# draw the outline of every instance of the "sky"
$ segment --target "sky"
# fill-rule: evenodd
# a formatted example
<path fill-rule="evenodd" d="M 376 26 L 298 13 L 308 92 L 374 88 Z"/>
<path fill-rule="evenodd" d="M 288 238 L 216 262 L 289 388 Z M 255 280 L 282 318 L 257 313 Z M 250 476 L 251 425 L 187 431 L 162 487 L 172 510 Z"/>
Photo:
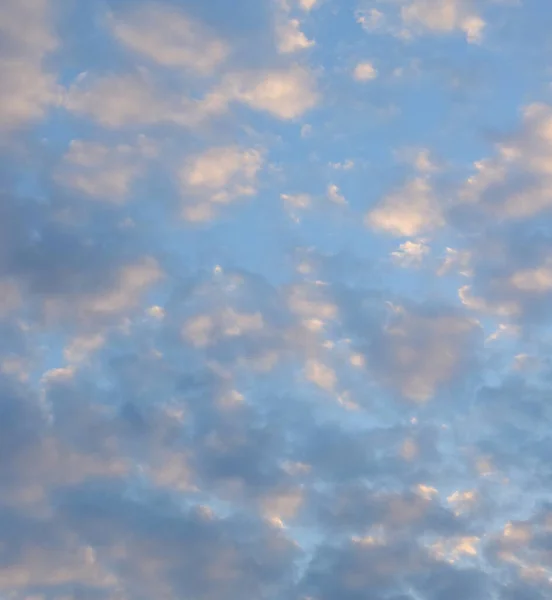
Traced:
<path fill-rule="evenodd" d="M 552 597 L 552 5 L 543 0 L 0 0 L 0 600 L 545 600 Z"/>

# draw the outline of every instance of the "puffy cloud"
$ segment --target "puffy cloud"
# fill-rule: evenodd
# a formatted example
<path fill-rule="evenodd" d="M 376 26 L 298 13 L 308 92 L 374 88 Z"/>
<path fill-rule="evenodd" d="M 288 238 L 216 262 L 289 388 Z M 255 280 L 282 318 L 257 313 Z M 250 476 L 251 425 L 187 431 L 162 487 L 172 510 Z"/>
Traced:
<path fill-rule="evenodd" d="M 414 236 L 431 231 L 444 225 L 445 221 L 438 200 L 435 196 L 430 182 L 426 178 L 419 177 L 407 182 L 402 189 L 393 192 L 384 198 L 380 204 L 366 215 L 365 221 L 368 226 L 397 236 Z"/>
<path fill-rule="evenodd" d="M 238 73 L 229 75 L 222 83 L 223 94 L 231 99 L 239 101 L 256 110 L 267 112 L 282 120 L 294 119 L 301 116 L 317 104 L 319 98 L 315 77 L 305 68 L 298 66 L 293 66 L 287 69 L 279 69 L 263 72 Z"/>
<path fill-rule="evenodd" d="M 334 389 L 337 382 L 337 378 L 335 372 L 329 367 L 312 359 L 307 362 L 305 369 L 305 375 L 308 380 L 323 389 L 330 391 Z"/>
<path fill-rule="evenodd" d="M 355 80 L 360 81 L 367 81 L 372 80 L 376 78 L 378 74 L 377 70 L 371 62 L 361 62 L 356 65 L 353 72 L 353 76 Z"/>
<path fill-rule="evenodd" d="M 399 249 L 391 253 L 392 260 L 401 266 L 406 267 L 419 266 L 423 261 L 425 256 L 429 255 L 430 249 L 423 241 L 414 242 L 408 241 L 400 245 Z"/>
<path fill-rule="evenodd" d="M 191 208 L 185 207 L 185 216 L 191 220 L 200 220 L 211 217 L 216 206 L 227 204 L 238 198 L 251 196 L 256 193 L 257 177 L 263 163 L 263 153 L 257 149 L 244 149 L 237 146 L 213 148 L 197 156 L 189 158 L 181 170 L 179 176 L 183 194 L 192 196 Z"/>
<path fill-rule="evenodd" d="M 408 39 L 415 35 L 426 33 L 440 34 L 463 33 L 469 43 L 477 43 L 481 40 L 486 24 L 484 19 L 477 10 L 477 3 L 470 0 L 397 0 L 387 0 L 381 6 L 382 10 L 362 5 L 357 12 L 357 21 L 368 31 L 376 31 L 381 30 L 399 37 Z M 390 5 L 390 9 L 386 11 L 386 5 Z"/>
<path fill-rule="evenodd" d="M 204 25 L 192 19 L 178 10 L 173 6 L 157 2 L 142 5 L 123 13 L 111 16 L 110 23 L 114 36 L 123 44 L 131 50 L 142 55 L 163 66 L 188 69 L 207 76 L 221 63 L 225 60 L 229 53 L 229 47 L 225 42 L 219 39 Z"/>
<path fill-rule="evenodd" d="M 469 42 L 476 42 L 480 40 L 486 23 L 474 10 L 473 3 L 457 0 L 413 0 L 405 3 L 401 8 L 401 17 L 405 25 L 414 29 L 421 27 L 436 33 L 448 33 L 458 29 L 463 32 Z"/>
<path fill-rule="evenodd" d="M 308 39 L 300 29 L 300 22 L 296 19 L 290 19 L 278 24 L 276 28 L 277 42 L 279 52 L 283 54 L 287 54 L 311 47 L 314 45 L 314 41 Z"/>
<path fill-rule="evenodd" d="M 327 193 L 328 197 L 333 203 L 343 205 L 348 203 L 345 198 L 341 193 L 337 185 L 333 184 L 330 184 L 327 189 Z"/>

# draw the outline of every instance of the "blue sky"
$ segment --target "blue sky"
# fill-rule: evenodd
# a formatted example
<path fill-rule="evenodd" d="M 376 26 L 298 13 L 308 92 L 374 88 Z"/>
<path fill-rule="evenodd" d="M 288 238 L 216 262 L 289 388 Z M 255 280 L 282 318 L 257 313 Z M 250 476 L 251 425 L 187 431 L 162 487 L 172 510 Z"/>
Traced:
<path fill-rule="evenodd" d="M 0 598 L 8 600 L 243 600 L 544 600 L 552 596 L 551 391 L 552 319 L 552 5 L 544 0 L 281 0 L 0 0 Z"/>

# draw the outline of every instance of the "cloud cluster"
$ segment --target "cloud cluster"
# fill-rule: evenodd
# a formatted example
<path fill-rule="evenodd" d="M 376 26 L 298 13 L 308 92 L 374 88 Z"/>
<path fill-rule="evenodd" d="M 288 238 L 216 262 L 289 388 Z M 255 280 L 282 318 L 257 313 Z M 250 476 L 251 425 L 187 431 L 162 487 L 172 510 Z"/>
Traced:
<path fill-rule="evenodd" d="M 391 35 L 371 42 L 369 55 L 353 9 L 330 0 L 236 1 L 229 18 L 227 1 L 166 0 L 79 7 L 42 0 L 5 0 L 0 7 L 0 378 L 0 594 L 14 600 L 258 599 L 263 600 L 546 600 L 551 590 L 550 428 L 552 239 L 549 228 L 552 112 L 545 96 L 524 103 L 518 125 L 480 139 L 490 112 L 499 120 L 508 110 L 492 93 L 480 98 L 482 109 L 446 95 L 439 79 L 390 76 L 410 61 L 422 70 L 440 53 L 468 70 L 471 58 L 499 52 L 482 35 L 510 10 L 485 2 L 450 0 L 383 0 L 367 4 L 355 14 L 365 29 Z M 250 23 L 254 5 L 267 13 L 266 22 Z M 393 103 L 399 105 L 396 121 L 380 119 Z M 483 44 L 468 51 L 462 38 Z M 524 54 L 527 80 L 534 75 Z M 449 132 L 467 129 L 452 141 Z"/>

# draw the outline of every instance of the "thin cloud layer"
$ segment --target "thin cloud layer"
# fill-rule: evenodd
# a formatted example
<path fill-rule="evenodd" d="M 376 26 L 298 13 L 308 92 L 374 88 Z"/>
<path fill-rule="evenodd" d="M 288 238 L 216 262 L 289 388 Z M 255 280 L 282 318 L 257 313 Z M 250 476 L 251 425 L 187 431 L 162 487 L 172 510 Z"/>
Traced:
<path fill-rule="evenodd" d="M 478 0 L 384 0 L 347 6 L 334 0 L 129 2 L 77 6 L 45 0 L 0 2 L 0 555 L 0 593 L 13 600 L 194 598 L 205 600 L 256 598 L 263 600 L 544 600 L 551 596 L 550 393 L 551 370 L 552 240 L 549 222 L 551 115 L 546 63 L 546 7 Z"/>

